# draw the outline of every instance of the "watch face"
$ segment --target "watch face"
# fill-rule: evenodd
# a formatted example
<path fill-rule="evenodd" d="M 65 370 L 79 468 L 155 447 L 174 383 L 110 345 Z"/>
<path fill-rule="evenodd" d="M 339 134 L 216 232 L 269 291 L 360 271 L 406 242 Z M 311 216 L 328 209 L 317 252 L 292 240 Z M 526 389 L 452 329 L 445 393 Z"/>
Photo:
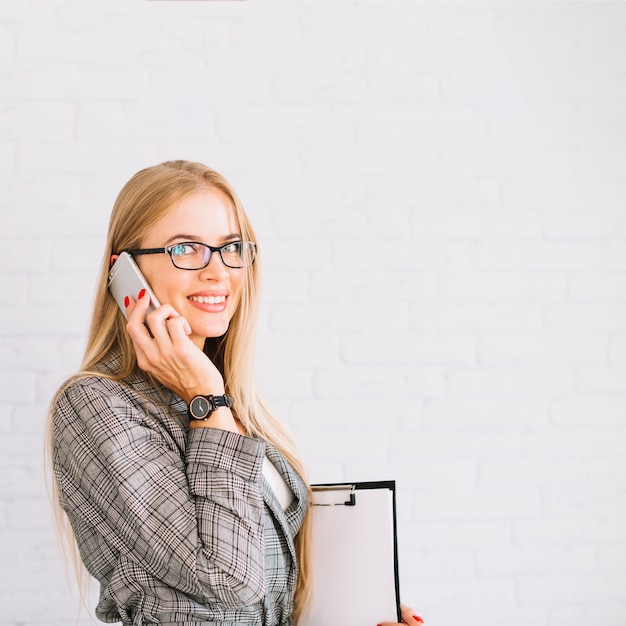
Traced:
<path fill-rule="evenodd" d="M 192 416 L 196 419 L 204 419 L 212 413 L 212 407 L 207 398 L 203 396 L 195 396 L 192 400 L 189 406 L 189 410 Z"/>

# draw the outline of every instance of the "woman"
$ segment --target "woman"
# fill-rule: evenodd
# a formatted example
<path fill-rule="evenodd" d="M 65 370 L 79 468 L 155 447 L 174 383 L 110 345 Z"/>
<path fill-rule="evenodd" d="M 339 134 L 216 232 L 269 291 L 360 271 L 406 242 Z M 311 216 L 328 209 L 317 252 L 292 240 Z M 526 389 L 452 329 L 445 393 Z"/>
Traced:
<path fill-rule="evenodd" d="M 101 583 L 96 615 L 103 621 L 130 624 L 198 624 L 286 626 L 296 622 L 306 605 L 308 588 L 308 491 L 303 464 L 289 435 L 264 405 L 255 388 L 252 362 L 259 290 L 259 267 L 253 230 L 235 193 L 222 176 L 200 164 L 177 160 L 139 171 L 122 189 L 113 208 L 89 336 L 81 371 L 62 386 L 52 404 L 50 446 L 57 500 L 73 533 L 86 570 Z M 126 295 L 126 320 L 106 288 L 109 269 L 123 251 L 131 253 L 161 305 L 148 313 L 150 298 L 145 292 Z M 404 606 L 402 619 L 409 624 L 422 623 Z"/>

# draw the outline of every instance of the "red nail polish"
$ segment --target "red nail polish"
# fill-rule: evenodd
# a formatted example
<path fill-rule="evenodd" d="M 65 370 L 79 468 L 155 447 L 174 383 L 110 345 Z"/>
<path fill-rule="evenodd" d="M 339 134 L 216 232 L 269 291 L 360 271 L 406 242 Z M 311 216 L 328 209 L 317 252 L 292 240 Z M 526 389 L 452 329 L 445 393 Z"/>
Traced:
<path fill-rule="evenodd" d="M 124 302 L 125 307 L 128 307 L 129 305 L 130 300 L 128 296 L 126 296 L 125 295 Z"/>
<path fill-rule="evenodd" d="M 420 617 L 416 615 L 414 615 L 412 616 L 414 620 L 420 623 L 424 623 L 424 620 Z"/>
<path fill-rule="evenodd" d="M 139 292 L 138 297 L 139 299 L 143 298 L 146 293 L 146 289 L 143 289 Z"/>

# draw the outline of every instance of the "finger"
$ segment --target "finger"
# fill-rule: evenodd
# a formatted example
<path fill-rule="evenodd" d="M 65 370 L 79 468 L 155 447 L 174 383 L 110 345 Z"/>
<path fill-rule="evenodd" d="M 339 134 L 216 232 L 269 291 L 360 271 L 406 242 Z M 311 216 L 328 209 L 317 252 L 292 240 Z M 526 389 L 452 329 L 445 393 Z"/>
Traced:
<path fill-rule="evenodd" d="M 419 616 L 415 610 L 404 604 L 401 604 L 401 611 L 402 619 L 404 623 L 410 626 L 421 626 L 425 621 Z"/>
<path fill-rule="evenodd" d="M 126 327 L 135 349 L 140 367 L 146 370 L 147 363 L 155 358 L 156 347 L 152 330 L 149 324 L 147 314 L 150 303 L 150 297 L 145 291 L 141 291 L 136 300 L 129 296 L 125 300 L 127 316 L 127 323 Z"/>
<path fill-rule="evenodd" d="M 149 303 L 135 300 L 131 297 L 126 297 L 125 301 L 126 307 L 127 324 L 126 327 L 133 342 L 140 340 L 149 338 L 149 334 L 145 324 L 146 315 L 148 304 Z"/>
<path fill-rule="evenodd" d="M 406 618 L 403 615 L 402 622 L 382 622 L 377 626 L 422 626 L 424 620 L 418 615 L 412 615 Z"/>
<path fill-rule="evenodd" d="M 145 371 L 148 363 L 148 356 L 147 351 L 151 350 L 152 338 L 148 329 L 143 321 L 137 321 L 145 319 L 145 313 L 137 313 L 137 303 L 133 300 L 127 298 L 127 315 L 128 321 L 126 327 L 128 333 L 131 339 L 139 367 Z"/>
<path fill-rule="evenodd" d="M 147 322 L 155 338 L 165 346 L 174 341 L 182 339 L 191 333 L 191 329 L 186 319 L 181 316 L 171 305 L 163 305 L 147 315 Z"/>
<path fill-rule="evenodd" d="M 400 626 L 404 625 L 413 626 L 421 626 L 424 624 L 424 620 L 412 609 L 405 604 L 401 604 L 401 613 L 402 621 L 400 625 L 396 622 L 383 622 L 377 625 L 380 626 Z"/>
<path fill-rule="evenodd" d="M 125 298 L 126 310 L 128 322 L 133 324 L 138 323 L 145 324 L 147 311 L 150 303 L 150 298 L 145 292 L 141 292 L 137 297 L 128 296 Z M 142 295 L 145 297 L 138 297 Z"/>
<path fill-rule="evenodd" d="M 191 334 L 191 329 L 187 320 L 179 314 L 178 316 L 166 318 L 166 327 L 172 341 L 175 344 L 185 339 Z"/>

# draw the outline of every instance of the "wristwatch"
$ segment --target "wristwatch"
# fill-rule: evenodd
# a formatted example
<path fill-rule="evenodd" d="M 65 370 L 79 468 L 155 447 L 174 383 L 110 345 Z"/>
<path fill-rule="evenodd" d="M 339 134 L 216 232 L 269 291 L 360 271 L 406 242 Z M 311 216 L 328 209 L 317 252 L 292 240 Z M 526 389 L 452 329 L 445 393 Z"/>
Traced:
<path fill-rule="evenodd" d="M 221 407 L 232 407 L 234 403 L 233 397 L 225 394 L 220 396 L 210 395 L 198 395 L 193 398 L 188 406 L 188 414 L 190 419 L 195 420 L 207 420 L 215 410 Z"/>

